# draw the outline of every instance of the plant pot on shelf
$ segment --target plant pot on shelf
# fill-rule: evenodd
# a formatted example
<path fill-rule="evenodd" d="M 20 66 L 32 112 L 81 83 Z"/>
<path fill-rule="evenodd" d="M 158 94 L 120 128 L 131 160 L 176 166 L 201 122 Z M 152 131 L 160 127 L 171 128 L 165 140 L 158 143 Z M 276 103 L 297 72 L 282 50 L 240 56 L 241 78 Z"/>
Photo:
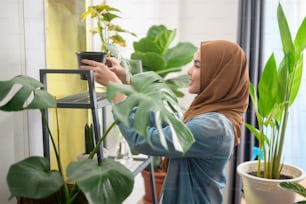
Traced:
<path fill-rule="evenodd" d="M 285 190 L 279 187 L 279 183 L 284 181 L 289 182 L 298 182 L 302 181 L 305 177 L 303 170 L 297 167 L 288 164 L 284 164 L 281 173 L 284 176 L 289 178 L 287 179 L 269 179 L 258 177 L 254 175 L 256 173 L 258 165 L 258 161 L 250 161 L 239 164 L 237 168 L 238 174 L 242 176 L 243 187 L 245 200 L 247 204 L 270 204 L 274 203 L 281 204 L 285 204 L 294 203 L 296 195 L 293 191 Z M 263 167 L 263 165 L 260 166 Z"/>
<path fill-rule="evenodd" d="M 103 65 L 106 61 L 106 56 L 107 56 L 105 52 L 93 52 L 95 51 L 89 52 L 83 51 L 80 51 L 76 52 L 78 62 L 78 66 L 85 65 L 86 65 L 81 62 L 82 59 L 87 59 L 92 60 L 103 63 Z M 86 80 L 86 76 L 85 75 L 81 75 L 81 78 L 82 80 Z"/>
<path fill-rule="evenodd" d="M 144 180 L 145 194 L 142 201 L 143 201 L 143 204 L 152 204 L 153 202 L 152 192 L 150 176 L 150 172 L 147 170 L 143 170 L 141 173 L 143 177 Z M 158 201 L 160 200 L 160 196 L 164 180 L 166 176 L 166 173 L 164 172 L 154 172 L 155 182 L 155 184 L 157 196 Z"/>

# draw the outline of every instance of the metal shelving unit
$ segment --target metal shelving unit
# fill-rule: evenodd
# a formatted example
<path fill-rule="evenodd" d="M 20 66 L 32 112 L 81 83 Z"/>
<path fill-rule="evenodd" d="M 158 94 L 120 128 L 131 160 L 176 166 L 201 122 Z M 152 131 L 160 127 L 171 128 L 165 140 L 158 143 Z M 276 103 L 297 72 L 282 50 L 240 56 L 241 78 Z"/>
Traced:
<path fill-rule="evenodd" d="M 110 104 L 106 98 L 106 93 L 97 93 L 96 90 L 93 76 L 93 72 L 91 70 L 69 69 L 40 69 L 40 81 L 44 84 L 46 91 L 48 88 L 48 84 L 47 75 L 52 74 L 66 74 L 85 75 L 87 80 L 88 86 L 88 92 L 84 92 L 61 98 L 56 100 L 57 108 L 66 108 L 87 109 L 91 110 L 95 141 L 97 141 L 101 138 L 102 132 L 106 131 L 106 106 Z M 153 202 L 157 204 L 157 197 L 155 185 L 153 160 L 151 156 L 146 158 L 136 158 L 123 164 L 128 168 L 136 175 L 148 166 L 150 165 L 152 194 L 153 196 Z M 44 156 L 50 161 L 50 153 L 49 136 L 47 128 L 43 124 L 43 146 Z M 103 157 L 103 147 L 102 144 L 97 152 L 97 157 L 99 163 Z M 102 113 L 102 131 L 101 130 L 98 111 L 101 109 Z M 45 111 L 46 118 L 48 119 L 48 108 Z"/>

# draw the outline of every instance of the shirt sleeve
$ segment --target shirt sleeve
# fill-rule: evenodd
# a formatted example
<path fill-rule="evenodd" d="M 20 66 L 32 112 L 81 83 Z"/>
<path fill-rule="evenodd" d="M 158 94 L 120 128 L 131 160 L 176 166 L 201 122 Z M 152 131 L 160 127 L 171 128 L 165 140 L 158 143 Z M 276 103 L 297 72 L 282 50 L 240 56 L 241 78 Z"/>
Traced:
<path fill-rule="evenodd" d="M 154 115 L 150 113 L 150 123 L 147 130 L 148 136 L 147 140 L 142 136 L 138 134 L 134 127 L 135 109 L 130 116 L 130 128 L 125 127 L 122 123 L 119 122 L 118 126 L 122 134 L 127 141 L 131 149 L 144 154 L 158 156 L 165 156 L 174 158 L 183 157 L 191 157 L 208 158 L 213 156 L 216 157 L 218 152 L 223 153 L 222 149 L 228 149 L 228 145 L 233 145 L 234 134 L 231 122 L 223 115 L 219 113 L 208 113 L 202 114 L 193 118 L 186 123 L 187 128 L 189 128 L 193 135 L 195 140 L 190 149 L 184 154 L 178 151 L 174 148 L 171 132 L 169 126 L 164 125 L 163 130 L 168 147 L 168 149 L 166 149 L 162 146 L 157 129 L 154 123 Z"/>

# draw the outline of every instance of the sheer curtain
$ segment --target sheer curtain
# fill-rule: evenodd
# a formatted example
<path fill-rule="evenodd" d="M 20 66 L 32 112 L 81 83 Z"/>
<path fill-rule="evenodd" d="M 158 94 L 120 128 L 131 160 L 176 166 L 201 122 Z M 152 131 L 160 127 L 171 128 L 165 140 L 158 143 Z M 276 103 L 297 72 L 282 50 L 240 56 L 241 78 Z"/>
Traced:
<path fill-rule="evenodd" d="M 253 0 L 239 0 L 239 20 L 238 37 L 237 41 L 246 53 L 248 61 L 249 71 L 249 77 L 253 84 L 257 87 L 258 80 L 261 73 L 262 67 L 261 59 L 262 57 L 262 46 L 263 22 L 263 1 Z M 230 170 L 228 178 L 228 186 L 230 186 L 230 189 L 228 197 L 227 204 L 241 204 L 242 186 L 242 182 L 241 177 L 237 175 L 236 168 L 239 164 L 250 159 L 252 155 L 253 148 L 256 144 L 255 138 L 247 129 L 243 127 L 243 129 L 240 144 L 235 149 L 230 161 Z M 245 121 L 252 124 L 256 123 L 253 107 L 251 102 L 245 115 Z"/>

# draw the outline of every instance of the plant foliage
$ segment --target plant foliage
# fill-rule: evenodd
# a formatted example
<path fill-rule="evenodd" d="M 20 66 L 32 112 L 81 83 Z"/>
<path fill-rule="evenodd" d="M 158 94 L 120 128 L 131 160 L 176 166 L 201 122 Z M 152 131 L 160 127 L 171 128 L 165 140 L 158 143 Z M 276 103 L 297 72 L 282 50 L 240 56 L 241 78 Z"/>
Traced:
<path fill-rule="evenodd" d="M 94 34 L 98 34 L 101 41 L 101 51 L 108 53 L 107 45 L 110 44 L 118 45 L 124 47 L 126 46 L 126 42 L 124 38 L 121 34 L 122 33 L 127 33 L 133 35 L 131 36 L 136 36 L 136 34 L 125 29 L 124 29 L 118 25 L 113 24 L 113 20 L 120 18 L 119 13 L 122 12 L 118 9 L 110 6 L 105 3 L 105 1 L 102 1 L 101 4 L 97 5 L 88 6 L 87 10 L 83 13 L 82 12 L 81 18 L 84 20 L 89 17 L 96 20 L 97 26 L 90 31 Z"/>
<path fill-rule="evenodd" d="M 71 191 L 68 190 L 67 184 L 64 180 L 62 167 L 59 155 L 53 139 L 53 137 L 46 119 L 45 118 L 43 109 L 54 107 L 56 106 L 54 97 L 45 90 L 41 89 L 44 86 L 40 82 L 30 77 L 21 75 L 7 81 L 0 81 L 0 110 L 7 111 L 19 111 L 29 109 L 40 109 L 46 126 L 49 132 L 51 142 L 55 151 L 58 166 L 58 170 L 50 169 L 49 161 L 45 158 L 40 156 L 32 156 L 16 163 L 11 166 L 7 175 L 7 182 L 12 196 L 38 199 L 43 198 L 60 191 L 62 192 L 62 196 L 58 203 L 74 203 L 74 202 L 81 190 L 85 194 L 87 200 L 94 204 L 100 204 L 102 200 L 105 203 L 121 203 L 131 192 L 133 188 L 134 178 L 133 174 L 125 167 L 118 162 L 111 159 L 105 159 L 99 164 L 92 159 L 102 141 L 105 137 L 108 131 L 103 136 L 94 149 L 87 160 L 69 163 L 67 170 L 68 181 L 76 183 Z"/>
<path fill-rule="evenodd" d="M 148 114 L 154 113 L 160 134 L 160 139 L 164 140 L 161 124 L 166 123 L 172 127 L 172 135 L 178 139 L 177 149 L 186 152 L 193 142 L 193 137 L 188 128 L 183 123 L 181 118 L 173 116 L 174 113 L 179 116 L 181 112 L 175 96 L 160 77 L 156 73 L 150 72 L 137 75 L 133 78 L 133 86 L 110 84 L 107 90 L 108 97 L 111 98 L 117 94 L 122 93 L 129 96 L 127 100 L 117 104 L 113 104 L 114 112 L 118 115 L 118 119 L 113 122 L 103 134 L 101 138 L 90 153 L 88 159 L 70 163 L 66 170 L 69 183 L 74 184 L 70 191 L 68 185 L 63 176 L 63 171 L 60 157 L 46 118 L 44 114 L 44 109 L 49 108 L 54 108 L 56 104 L 54 97 L 45 90 L 40 82 L 30 77 L 21 75 L 6 81 L 0 81 L 0 110 L 5 111 L 18 111 L 30 109 L 40 109 L 43 121 L 48 131 L 57 162 L 57 169 L 50 169 L 49 161 L 45 158 L 40 156 L 31 156 L 12 165 L 9 169 L 7 176 L 7 181 L 12 197 L 21 197 L 38 199 L 47 197 L 57 192 L 61 192 L 61 197 L 58 203 L 74 203 L 81 191 L 88 201 L 93 204 L 110 203 L 122 203 L 133 190 L 134 178 L 133 173 L 119 162 L 111 159 L 105 158 L 99 163 L 94 160 L 92 160 L 102 142 L 106 137 L 111 129 L 121 120 L 124 124 L 128 125 L 128 117 L 135 107 L 139 106 L 135 119 L 137 124 L 136 129 L 140 133 L 146 137 L 146 128 L 148 124 Z"/>
<path fill-rule="evenodd" d="M 122 102 L 113 105 L 113 110 L 116 115 L 123 124 L 128 127 L 130 126 L 129 121 L 129 114 L 133 111 L 134 107 L 138 107 L 135 116 L 135 128 L 138 133 L 146 138 L 147 138 L 147 128 L 149 124 L 149 114 L 153 113 L 158 130 L 161 142 L 166 149 L 168 149 L 162 127 L 163 124 L 167 124 L 171 127 L 173 140 L 179 142 L 175 144 L 175 148 L 180 151 L 185 152 L 188 150 L 194 141 L 193 135 L 190 131 L 184 124 L 182 120 L 182 111 L 177 102 L 177 99 L 175 95 L 160 76 L 152 71 L 150 72 L 145 72 L 134 75 L 132 85 L 127 85 L 110 83 L 108 86 L 107 95 L 108 99 L 112 100 L 118 93 L 122 93 L 129 97 Z"/>
<path fill-rule="evenodd" d="M 163 25 L 154 25 L 149 28 L 146 36 L 138 41 L 133 43 L 134 51 L 131 55 L 131 59 L 140 59 L 142 62 L 144 71 L 154 71 L 159 74 L 163 78 L 165 78 L 168 85 L 177 96 L 180 97 L 185 96 L 182 92 L 178 90 L 179 88 L 186 87 L 188 83 L 188 78 L 186 74 L 177 76 L 176 77 L 166 78 L 168 74 L 173 72 L 177 73 L 182 71 L 182 67 L 190 62 L 193 58 L 194 53 L 197 49 L 194 45 L 188 42 L 179 42 L 174 47 L 170 47 L 175 39 L 176 31 L 169 29 Z"/>
<path fill-rule="evenodd" d="M 300 184 L 295 182 L 281 182 L 279 185 L 281 188 L 290 190 L 295 192 L 299 194 L 305 198 L 306 198 L 306 188 Z M 306 204 L 306 200 L 302 201 L 299 201 L 294 204 Z"/>
<path fill-rule="evenodd" d="M 263 160 L 264 170 L 263 177 L 275 179 L 279 178 L 282 166 L 281 162 L 289 111 L 289 107 L 293 104 L 299 90 L 302 76 L 303 62 L 303 51 L 306 46 L 306 42 L 305 38 L 306 34 L 306 17 L 303 21 L 299 28 L 294 41 L 292 39 L 287 20 L 282 8 L 281 4 L 279 4 L 277 10 L 277 16 L 282 45 L 284 55 L 278 67 L 273 53 L 266 63 L 259 82 L 257 91 L 253 84 L 250 82 L 250 94 L 253 104 L 258 124 L 258 128 L 246 123 L 246 127 L 258 138 L 260 152 L 263 152 L 264 158 L 261 158 L 261 154 L 259 154 L 258 161 L 258 167 L 257 176 L 261 176 L 260 171 L 261 160 Z"/>

